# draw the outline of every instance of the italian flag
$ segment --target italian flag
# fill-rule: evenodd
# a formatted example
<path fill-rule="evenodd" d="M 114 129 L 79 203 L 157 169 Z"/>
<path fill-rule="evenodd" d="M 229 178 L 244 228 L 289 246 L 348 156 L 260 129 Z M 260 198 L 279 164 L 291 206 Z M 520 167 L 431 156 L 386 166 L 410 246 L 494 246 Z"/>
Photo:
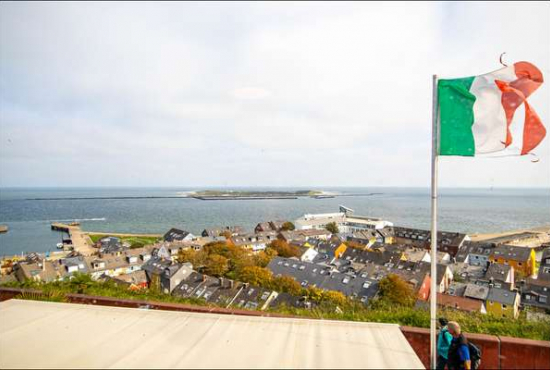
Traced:
<path fill-rule="evenodd" d="M 438 81 L 439 127 L 439 155 L 470 156 L 496 152 L 506 149 L 513 141 L 510 128 L 515 111 L 523 103 L 525 108 L 525 117 L 523 125 L 523 139 L 521 155 L 527 154 L 537 146 L 545 137 L 546 131 L 539 117 L 526 100 L 543 82 L 543 76 L 539 69 L 529 62 L 519 62 L 512 65 L 490 73 L 478 76 L 454 79 L 442 79 Z"/>

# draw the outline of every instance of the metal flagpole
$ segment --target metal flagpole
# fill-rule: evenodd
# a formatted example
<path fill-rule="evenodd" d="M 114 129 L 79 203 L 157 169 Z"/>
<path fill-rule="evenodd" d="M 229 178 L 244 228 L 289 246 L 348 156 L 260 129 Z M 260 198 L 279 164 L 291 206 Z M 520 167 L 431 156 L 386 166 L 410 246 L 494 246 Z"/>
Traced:
<path fill-rule="evenodd" d="M 437 293 L 437 232 L 437 181 L 439 133 L 438 132 L 438 104 L 437 81 L 437 75 L 433 75 L 432 97 L 433 101 L 432 114 L 432 151 L 431 174 L 431 264 L 431 286 L 430 290 L 431 294 L 430 303 L 430 347 L 431 369 L 436 369 L 437 359 L 436 321 L 437 309 L 436 301 Z"/>

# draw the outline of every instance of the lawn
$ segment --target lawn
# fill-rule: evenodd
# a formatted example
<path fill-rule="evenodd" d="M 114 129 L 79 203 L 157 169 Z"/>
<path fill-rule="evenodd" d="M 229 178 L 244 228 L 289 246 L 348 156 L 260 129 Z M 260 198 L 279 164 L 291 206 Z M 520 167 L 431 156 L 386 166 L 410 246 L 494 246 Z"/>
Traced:
<path fill-rule="evenodd" d="M 144 236 L 115 236 L 120 239 L 122 243 L 126 242 L 132 245 L 138 244 L 145 245 L 153 244 L 161 238 L 156 237 Z M 110 236 L 109 234 L 94 234 L 89 236 L 94 244 L 95 243 L 102 238 Z"/>

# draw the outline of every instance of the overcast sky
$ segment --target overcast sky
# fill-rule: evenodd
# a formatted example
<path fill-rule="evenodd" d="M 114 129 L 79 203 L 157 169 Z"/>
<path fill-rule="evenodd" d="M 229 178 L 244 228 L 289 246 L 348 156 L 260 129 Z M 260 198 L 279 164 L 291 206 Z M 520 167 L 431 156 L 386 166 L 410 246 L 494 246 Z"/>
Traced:
<path fill-rule="evenodd" d="M 531 61 L 550 79 L 550 4 L 546 3 L 270 3 L 157 3 L 131 2 L 29 3 L 0 3 L 0 186 L 430 186 L 432 73 L 445 78 L 478 75 L 500 68 L 499 55 L 505 51 L 505 62 Z M 540 160 L 537 164 L 525 157 L 490 159 L 445 157 L 440 159 L 440 186 L 521 186 L 550 187 L 550 136 L 535 151 Z M 548 81 L 528 99 L 550 132 L 549 85 Z M 518 109 L 514 123 L 522 124 L 523 108 Z"/>

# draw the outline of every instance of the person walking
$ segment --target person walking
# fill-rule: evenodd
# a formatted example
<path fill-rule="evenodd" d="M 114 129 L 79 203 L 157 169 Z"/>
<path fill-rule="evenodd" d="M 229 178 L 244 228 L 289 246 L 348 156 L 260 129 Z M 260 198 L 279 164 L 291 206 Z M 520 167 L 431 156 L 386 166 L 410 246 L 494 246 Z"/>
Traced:
<path fill-rule="evenodd" d="M 471 366 L 470 353 L 467 339 L 461 332 L 460 325 L 456 322 L 452 321 L 447 323 L 447 327 L 449 332 L 453 338 L 449 348 L 448 355 L 448 360 L 447 365 L 450 370 L 471 370 Z"/>
<path fill-rule="evenodd" d="M 436 369 L 439 370 L 444 370 L 447 364 L 448 360 L 448 354 L 451 343 L 453 339 L 452 335 L 449 332 L 447 326 L 448 320 L 444 318 L 440 318 L 439 323 L 441 327 L 437 343 L 437 353 L 438 355 Z"/>

